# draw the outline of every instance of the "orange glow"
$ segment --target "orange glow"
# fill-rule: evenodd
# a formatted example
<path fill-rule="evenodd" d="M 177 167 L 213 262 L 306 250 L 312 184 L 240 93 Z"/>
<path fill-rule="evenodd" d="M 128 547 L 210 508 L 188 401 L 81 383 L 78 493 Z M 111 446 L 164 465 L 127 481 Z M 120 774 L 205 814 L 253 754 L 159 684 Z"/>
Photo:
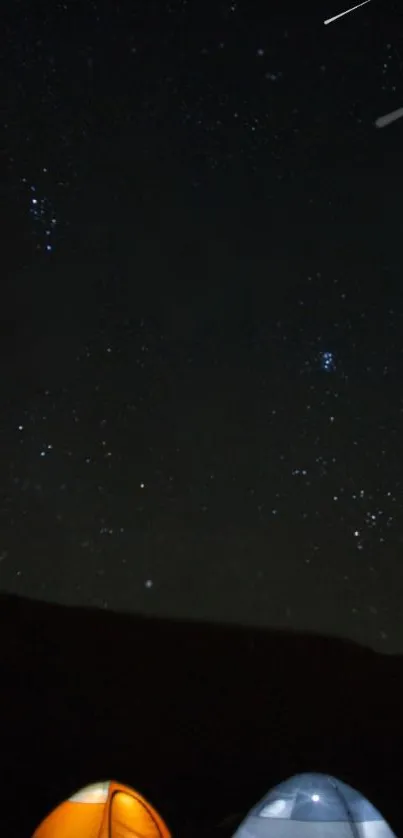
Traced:
<path fill-rule="evenodd" d="M 53 810 L 35 831 L 33 838 L 171 838 L 169 830 L 154 808 L 137 792 L 130 788 L 112 781 L 86 787 Z"/>

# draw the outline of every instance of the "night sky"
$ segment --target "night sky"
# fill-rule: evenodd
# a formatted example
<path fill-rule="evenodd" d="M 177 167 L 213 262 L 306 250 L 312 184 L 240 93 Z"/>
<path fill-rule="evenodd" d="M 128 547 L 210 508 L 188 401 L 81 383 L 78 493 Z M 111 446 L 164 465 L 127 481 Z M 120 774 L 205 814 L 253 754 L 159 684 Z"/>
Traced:
<path fill-rule="evenodd" d="M 0 590 L 51 602 L 142 614 L 265 627 L 281 627 L 351 638 L 385 653 L 403 652 L 403 390 L 403 295 L 402 286 L 403 118 L 379 128 L 375 121 L 403 106 L 403 8 L 390 0 L 375 0 L 326 26 L 323 21 L 349 7 L 347 0 L 296 5 L 252 0 L 49 1 L 8 0 L 4 6 L 6 49 L 2 62 L 2 165 L 3 263 L 0 301 L 2 408 L 0 416 L 1 507 Z"/>

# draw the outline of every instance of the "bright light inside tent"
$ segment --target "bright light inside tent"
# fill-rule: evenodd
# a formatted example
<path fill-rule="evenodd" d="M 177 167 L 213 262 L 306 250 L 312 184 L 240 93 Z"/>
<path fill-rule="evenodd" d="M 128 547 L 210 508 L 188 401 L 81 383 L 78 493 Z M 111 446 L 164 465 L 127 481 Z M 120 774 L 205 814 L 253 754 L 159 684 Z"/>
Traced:
<path fill-rule="evenodd" d="M 287 809 L 287 801 L 280 799 L 268 804 L 262 809 L 260 813 L 260 817 L 265 818 L 281 818 L 285 816 Z"/>
<path fill-rule="evenodd" d="M 320 798 L 318 794 L 313 794 L 311 799 L 312 799 L 313 802 L 317 802 L 321 799 Z"/>
<path fill-rule="evenodd" d="M 110 784 L 110 781 L 106 781 L 90 785 L 80 790 L 69 798 L 70 802 L 81 803 L 102 803 L 107 802 Z"/>

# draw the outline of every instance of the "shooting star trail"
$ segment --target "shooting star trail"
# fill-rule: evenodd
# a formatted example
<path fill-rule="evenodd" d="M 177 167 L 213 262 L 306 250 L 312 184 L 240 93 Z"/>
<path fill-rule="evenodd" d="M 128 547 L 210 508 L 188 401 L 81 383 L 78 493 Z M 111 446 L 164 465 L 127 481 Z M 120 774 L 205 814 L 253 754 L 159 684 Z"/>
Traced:
<path fill-rule="evenodd" d="M 376 128 L 381 128 L 395 121 L 403 116 L 403 107 L 402 107 L 388 114 L 378 118 L 375 122 Z"/>
<path fill-rule="evenodd" d="M 324 21 L 324 25 L 327 25 L 333 22 L 347 14 L 353 11 L 370 2 L 370 0 L 364 0 L 364 2 L 359 3 L 359 4 L 336 15 L 335 16 Z"/>

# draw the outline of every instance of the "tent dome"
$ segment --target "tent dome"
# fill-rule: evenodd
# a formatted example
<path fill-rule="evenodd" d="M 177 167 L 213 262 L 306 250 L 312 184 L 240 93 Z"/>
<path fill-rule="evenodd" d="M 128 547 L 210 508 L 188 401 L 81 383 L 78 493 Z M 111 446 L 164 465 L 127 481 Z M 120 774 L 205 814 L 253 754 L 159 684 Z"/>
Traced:
<path fill-rule="evenodd" d="M 373 805 L 356 790 L 333 777 L 321 774 L 309 773 L 294 776 L 275 787 L 250 811 L 235 833 L 233 838 L 320 838 L 378 838 L 394 838 L 394 834 L 387 823 Z"/>
<path fill-rule="evenodd" d="M 128 787 L 111 781 L 97 783 L 82 789 L 52 811 L 35 832 L 32 838 L 172 838 L 165 824 L 156 811 L 139 793 Z"/>

